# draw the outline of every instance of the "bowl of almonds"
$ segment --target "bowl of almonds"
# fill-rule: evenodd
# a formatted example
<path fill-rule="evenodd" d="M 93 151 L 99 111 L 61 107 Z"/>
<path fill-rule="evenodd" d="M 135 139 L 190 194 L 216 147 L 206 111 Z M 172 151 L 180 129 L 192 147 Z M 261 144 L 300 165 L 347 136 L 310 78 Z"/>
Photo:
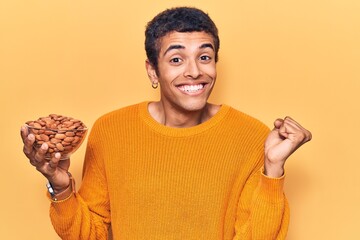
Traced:
<path fill-rule="evenodd" d="M 36 149 L 40 148 L 43 143 L 47 143 L 48 147 L 47 153 L 44 155 L 47 160 L 51 159 L 55 153 L 59 152 L 61 156 L 60 160 L 68 159 L 79 147 L 82 143 L 85 138 L 88 129 L 83 122 L 77 119 L 57 114 L 51 114 L 45 117 L 41 117 L 36 120 L 26 122 L 29 134 L 34 134 L 35 138 L 34 147 Z"/>

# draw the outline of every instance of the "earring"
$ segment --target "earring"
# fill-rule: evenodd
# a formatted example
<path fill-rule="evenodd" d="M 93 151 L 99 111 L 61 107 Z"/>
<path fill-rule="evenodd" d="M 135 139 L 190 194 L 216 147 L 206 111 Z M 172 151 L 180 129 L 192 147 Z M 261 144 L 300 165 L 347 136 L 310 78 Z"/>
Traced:
<path fill-rule="evenodd" d="M 158 87 L 158 82 L 153 82 L 152 84 L 152 88 L 155 89 Z"/>

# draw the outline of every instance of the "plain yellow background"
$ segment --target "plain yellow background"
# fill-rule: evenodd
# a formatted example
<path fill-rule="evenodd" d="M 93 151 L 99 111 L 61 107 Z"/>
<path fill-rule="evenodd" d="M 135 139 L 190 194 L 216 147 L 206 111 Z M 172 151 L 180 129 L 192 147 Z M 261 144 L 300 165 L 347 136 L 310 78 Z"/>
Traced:
<path fill-rule="evenodd" d="M 359 224 L 360 207 L 359 146 L 360 126 L 360 0 L 287 0 L 269 1 L 265 0 L 219 1 L 200 0 L 146 1 L 124 1 L 106 0 L 100 1 L 2 0 L 0 4 L 0 32 L 1 168 L 0 227 L 1 239 L 59 239 L 53 230 L 48 215 L 49 202 L 45 196 L 45 180 L 28 162 L 22 152 L 22 144 L 19 133 L 20 127 L 24 122 L 53 113 L 62 114 L 82 119 L 90 128 L 99 116 L 109 111 L 141 101 L 158 99 L 158 90 L 152 89 L 144 68 L 145 53 L 143 44 L 145 24 L 157 13 L 169 7 L 183 5 L 199 7 L 210 14 L 220 30 L 221 45 L 217 84 L 210 100 L 215 103 L 226 103 L 261 120 L 271 128 L 274 118 L 290 115 L 313 132 L 313 140 L 293 155 L 287 163 L 286 193 L 289 199 L 291 208 L 291 221 L 288 238 L 292 240 L 327 239 L 360 239 Z M 85 143 L 73 156 L 70 171 L 74 174 L 79 187 L 83 162 Z"/>

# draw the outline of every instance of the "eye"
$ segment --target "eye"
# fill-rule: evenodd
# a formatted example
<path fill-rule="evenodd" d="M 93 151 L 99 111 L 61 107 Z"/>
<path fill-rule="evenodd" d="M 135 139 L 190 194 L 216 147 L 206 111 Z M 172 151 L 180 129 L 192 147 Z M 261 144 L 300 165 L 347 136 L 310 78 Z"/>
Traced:
<path fill-rule="evenodd" d="M 171 59 L 170 62 L 173 63 L 177 64 L 181 62 L 183 60 L 179 59 L 181 58 L 175 57 Z"/>
<path fill-rule="evenodd" d="M 205 61 L 210 61 L 212 58 L 210 56 L 204 55 L 202 56 L 200 56 L 200 60 Z"/>

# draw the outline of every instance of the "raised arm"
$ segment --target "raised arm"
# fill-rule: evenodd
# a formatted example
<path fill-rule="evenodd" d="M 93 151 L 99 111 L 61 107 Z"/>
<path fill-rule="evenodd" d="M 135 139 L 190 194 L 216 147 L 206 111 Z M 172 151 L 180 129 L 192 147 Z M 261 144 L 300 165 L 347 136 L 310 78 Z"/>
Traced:
<path fill-rule="evenodd" d="M 284 179 L 284 165 L 289 156 L 301 146 L 312 138 L 311 133 L 290 117 L 283 119 L 277 119 L 274 123 L 274 128 L 269 134 L 265 142 L 265 149 L 262 158 L 259 162 L 260 166 L 255 170 L 253 175 L 249 178 L 241 194 L 238 206 L 237 217 L 235 225 L 235 235 L 234 239 L 238 240 L 243 239 L 252 240 L 256 239 L 261 240 L 282 240 L 286 238 L 289 222 L 289 208 L 288 203 L 283 191 Z"/>

